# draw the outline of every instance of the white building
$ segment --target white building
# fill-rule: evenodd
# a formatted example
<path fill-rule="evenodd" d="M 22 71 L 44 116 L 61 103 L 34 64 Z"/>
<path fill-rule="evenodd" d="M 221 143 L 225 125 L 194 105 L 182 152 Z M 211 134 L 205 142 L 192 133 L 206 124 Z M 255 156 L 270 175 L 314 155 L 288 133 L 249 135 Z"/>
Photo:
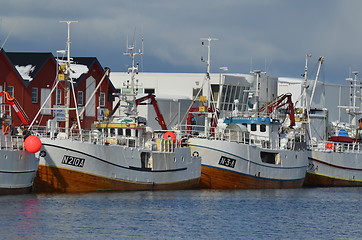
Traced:
<path fill-rule="evenodd" d="M 361 114 L 356 114 L 354 119 L 352 112 L 357 111 L 361 111 L 362 104 L 361 91 L 361 87 L 353 88 L 354 81 L 346 82 L 346 85 L 339 84 L 335 84 L 323 82 L 319 82 L 314 87 L 315 81 L 310 80 L 307 84 L 307 98 L 311 108 L 310 116 L 312 121 L 311 126 L 312 135 L 317 136 L 321 139 L 328 137 L 328 130 L 333 122 L 334 126 L 341 124 L 346 125 L 351 124 L 356 126 L 359 118 L 361 118 Z M 283 78 L 278 78 L 278 93 L 284 93 L 288 92 L 292 93 L 293 99 L 296 107 L 301 107 L 300 97 L 303 90 L 302 89 L 303 79 Z M 310 100 L 312 96 L 312 101 Z"/>
<path fill-rule="evenodd" d="M 210 74 L 209 83 L 204 73 L 145 73 L 143 72 L 138 74 L 138 94 L 148 94 L 153 93 L 157 96 L 157 100 L 167 125 L 171 127 L 181 122 L 185 122 L 185 115 L 193 100 L 196 99 L 195 107 L 201 104 L 198 102 L 199 96 L 207 96 L 215 106 L 222 113 L 233 110 L 235 106 L 234 101 L 239 100 L 238 109 L 244 111 L 248 109 L 248 104 L 253 100 L 251 96 L 255 96 L 255 92 L 250 89 L 255 89 L 256 79 L 256 75 L 246 74 Z M 277 78 L 272 78 L 262 73 L 258 80 L 260 87 L 258 94 L 259 101 L 263 104 L 270 102 L 277 97 Z M 110 78 L 115 87 L 121 91 L 126 91 L 124 83 L 130 78 L 129 74 L 122 72 L 110 73 Z M 156 128 L 160 126 L 154 120 L 156 116 L 152 108 L 140 106 L 139 111 L 140 115 L 147 118 L 151 127 Z M 212 94 L 207 93 L 210 86 Z"/>
<path fill-rule="evenodd" d="M 227 111 L 233 110 L 235 106 L 234 102 L 237 98 L 239 102 L 239 110 L 244 111 L 251 107 L 252 102 L 255 95 L 256 76 L 252 74 L 210 74 L 210 80 L 209 85 L 204 73 L 149 73 L 141 72 L 138 76 L 138 94 L 144 94 L 155 93 L 158 103 L 167 125 L 171 127 L 181 122 L 185 122 L 185 114 L 196 96 L 200 92 L 199 96 L 206 95 L 210 85 L 212 93 L 209 98 L 214 102 L 221 113 L 221 117 Z M 348 108 L 341 106 L 351 106 L 353 98 L 351 98 L 352 90 L 349 84 L 344 85 L 319 82 L 314 89 L 314 81 L 308 81 L 307 95 L 309 96 L 308 101 L 310 101 L 310 96 L 313 95 L 313 100 L 311 106 L 312 114 L 322 122 L 331 121 L 350 122 L 351 118 L 349 114 L 347 114 Z M 302 87 L 303 79 L 293 78 L 274 78 L 262 73 L 258 80 L 260 88 L 258 95 L 261 106 L 274 100 L 280 95 L 284 93 L 292 93 L 292 99 L 296 107 L 301 107 L 300 98 L 302 91 Z M 123 83 L 129 79 L 130 75 L 124 72 L 115 72 L 110 74 L 110 78 L 114 86 L 122 91 L 125 89 Z M 152 107 L 139 106 L 140 115 L 147 118 L 151 127 L 157 129 L 159 126 L 155 119 L 157 117 Z M 361 108 L 361 98 L 356 98 L 355 105 Z M 324 135 L 325 126 L 319 129 Z M 201 105 L 197 100 L 196 105 Z"/>

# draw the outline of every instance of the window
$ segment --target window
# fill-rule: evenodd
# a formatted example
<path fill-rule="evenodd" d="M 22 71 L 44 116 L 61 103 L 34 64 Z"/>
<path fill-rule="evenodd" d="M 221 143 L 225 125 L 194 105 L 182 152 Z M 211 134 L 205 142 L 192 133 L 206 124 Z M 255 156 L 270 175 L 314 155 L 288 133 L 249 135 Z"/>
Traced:
<path fill-rule="evenodd" d="M 32 103 L 38 103 L 38 88 L 32 88 Z"/>
<path fill-rule="evenodd" d="M 126 133 L 125 133 L 127 137 L 131 136 L 131 129 L 126 129 Z"/>
<path fill-rule="evenodd" d="M 83 106 L 84 104 L 83 100 L 84 98 L 83 99 L 84 94 L 83 91 L 78 91 L 77 94 L 77 102 L 78 106 Z"/>
<path fill-rule="evenodd" d="M 123 129 L 122 128 L 118 128 L 117 131 L 119 136 L 122 136 L 123 134 Z"/>
<path fill-rule="evenodd" d="M 153 89 L 149 88 L 145 88 L 144 91 L 144 93 L 151 94 L 155 93 L 155 89 L 151 88 Z"/>
<path fill-rule="evenodd" d="M 261 124 L 260 127 L 260 132 L 266 132 L 266 125 L 265 124 Z"/>
<path fill-rule="evenodd" d="M 197 99 L 201 96 L 202 96 L 202 89 L 198 88 L 193 88 L 193 98 L 197 97 L 195 96 L 199 97 Z M 197 96 L 197 95 L 199 92 L 199 95 Z"/>
<path fill-rule="evenodd" d="M 14 97 L 14 87 L 12 86 L 8 86 L 7 89 L 8 94 L 9 93 L 11 97 Z"/>
<path fill-rule="evenodd" d="M 102 92 L 100 94 L 99 102 L 99 106 L 104 107 L 105 105 L 105 94 L 106 93 Z"/>
<path fill-rule="evenodd" d="M 60 105 L 61 103 L 61 97 L 62 93 L 61 89 L 56 89 L 56 105 Z"/>
<path fill-rule="evenodd" d="M 45 88 L 41 88 L 40 97 L 40 105 L 43 105 L 44 103 L 44 107 L 47 108 L 42 110 L 41 114 L 46 115 L 51 115 L 51 111 L 50 108 L 52 104 L 52 102 L 50 98 L 48 101 L 46 101 L 48 96 L 50 95 L 51 91 L 51 89 Z"/>
<path fill-rule="evenodd" d="M 220 86 L 216 84 L 212 84 L 211 86 L 212 92 L 213 100 L 217 102 L 218 100 L 218 98 Z"/>
<path fill-rule="evenodd" d="M 110 130 L 110 136 L 113 137 L 115 136 L 115 130 L 116 129 L 112 128 Z"/>
<path fill-rule="evenodd" d="M 257 125 L 255 124 L 251 124 L 251 131 L 257 131 Z"/>

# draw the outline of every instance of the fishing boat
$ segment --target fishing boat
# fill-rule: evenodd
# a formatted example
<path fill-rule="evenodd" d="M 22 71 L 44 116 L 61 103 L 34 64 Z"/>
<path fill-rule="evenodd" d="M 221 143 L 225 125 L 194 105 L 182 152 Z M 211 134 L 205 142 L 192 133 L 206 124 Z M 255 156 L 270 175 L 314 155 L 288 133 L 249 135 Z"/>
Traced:
<path fill-rule="evenodd" d="M 257 189 L 280 188 L 297 188 L 302 186 L 306 174 L 307 162 L 306 150 L 302 140 L 295 136 L 295 138 L 289 136 L 286 141 L 282 141 L 283 134 L 280 133 L 281 123 L 278 119 L 274 119 L 269 115 L 253 114 L 249 112 L 227 117 L 216 126 L 214 133 L 206 137 L 191 137 L 188 141 L 194 155 L 201 156 L 202 160 L 202 169 L 201 186 L 205 188 L 222 189 Z"/>
<path fill-rule="evenodd" d="M 238 111 L 238 101 L 235 101 L 235 109 L 225 117 L 220 119 L 216 107 L 204 104 L 208 100 L 200 97 L 202 105 L 198 107 L 200 111 L 192 111 L 196 108 L 190 108 L 189 114 L 205 116 L 204 132 L 195 132 L 196 126 L 187 121 L 186 128 L 187 132 L 190 136 L 188 143 L 194 155 L 202 157 L 202 166 L 201 187 L 216 189 L 257 189 L 280 188 L 297 188 L 302 186 L 305 177 L 307 165 L 306 144 L 301 137 L 293 133 L 294 119 L 294 107 L 291 101 L 291 94 L 285 94 L 279 97 L 265 107 L 259 108 L 259 78 L 262 71 L 255 71 L 256 81 L 256 89 L 252 93 L 255 100 L 251 110 L 243 112 Z M 282 123 L 276 113 L 286 106 L 283 112 L 288 112 L 290 123 L 287 133 L 283 132 Z M 209 82 L 210 59 L 208 56 L 207 65 L 206 82 Z"/>
<path fill-rule="evenodd" d="M 1 117 L 0 122 L 1 126 L 0 137 L 0 155 L 1 153 L 0 162 L 0 195 L 7 194 L 19 194 L 30 193 L 33 185 L 33 181 L 37 171 L 39 160 L 35 155 L 35 152 L 40 151 L 41 143 L 37 137 L 32 135 L 23 134 L 19 126 L 19 132 L 12 124 L 11 108 L 13 108 L 23 124 L 29 124 L 30 122 L 27 116 L 15 98 L 11 97 L 8 92 L 4 91 L 0 93 L 2 103 L 1 104 Z"/>
<path fill-rule="evenodd" d="M 201 158 L 192 156 L 190 148 L 181 143 L 181 135 L 174 131 L 168 130 L 161 113 L 157 112 L 163 130 L 155 131 L 148 127 L 145 119 L 138 115 L 137 106 L 150 101 L 158 112 L 157 102 L 154 95 L 137 97 L 137 84 L 138 64 L 135 64 L 135 56 L 142 54 L 141 50 L 136 52 L 133 45 L 129 45 L 128 50 L 125 54 L 131 57 L 132 65 L 128 70 L 131 77 L 124 83 L 125 89 L 117 95 L 119 99 L 118 104 L 110 111 L 105 111 L 103 120 L 94 123 L 94 128 L 88 130 L 80 129 L 80 124 L 75 128 L 59 129 L 54 123 L 46 132 L 42 132 L 36 127 L 31 128 L 41 136 L 43 146 L 40 152 L 40 161 L 38 173 L 36 177 L 34 187 L 36 191 L 45 192 L 65 192 L 69 193 L 82 192 L 111 191 L 154 190 L 171 190 L 196 188 L 199 184 L 201 172 Z M 69 57 L 66 66 L 62 67 L 66 76 L 70 65 Z M 77 123 L 83 112 L 77 112 Z"/>
<path fill-rule="evenodd" d="M 316 137 L 310 139 L 308 147 L 309 151 L 308 157 L 309 163 L 306 177 L 304 185 L 308 187 L 362 187 L 362 142 L 361 136 L 362 124 L 361 113 L 357 104 L 357 100 L 361 98 L 357 96 L 357 89 L 360 89 L 360 82 L 357 77 L 358 73 L 354 71 L 355 75 L 354 79 L 350 78 L 346 79 L 351 82 L 351 102 L 350 106 L 342 107 L 347 109 L 351 117 L 351 123 L 332 123 L 328 124 L 328 117 L 324 118 L 326 122 L 325 125 L 329 125 L 325 134 L 322 135 L 326 137 L 320 139 Z M 313 123 L 313 114 L 308 114 L 308 120 Z"/>
<path fill-rule="evenodd" d="M 320 141 L 317 143 L 310 145 L 310 153 L 307 174 L 304 185 L 308 187 L 362 187 L 362 143 L 353 138 L 341 135 L 343 136 L 334 136 L 325 141 Z"/>

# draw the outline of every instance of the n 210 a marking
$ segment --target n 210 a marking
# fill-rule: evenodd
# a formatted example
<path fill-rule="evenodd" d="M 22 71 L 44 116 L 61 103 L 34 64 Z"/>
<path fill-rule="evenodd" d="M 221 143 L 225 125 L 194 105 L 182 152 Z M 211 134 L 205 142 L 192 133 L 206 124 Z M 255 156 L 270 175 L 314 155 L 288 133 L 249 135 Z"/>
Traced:
<path fill-rule="evenodd" d="M 62 164 L 65 164 L 78 167 L 83 167 L 85 162 L 85 159 L 81 158 L 74 157 L 72 156 L 64 155 L 62 160 Z"/>
<path fill-rule="evenodd" d="M 233 159 L 223 156 L 221 156 L 221 157 L 218 164 L 221 165 L 226 166 L 232 168 L 234 168 L 236 163 L 236 161 L 237 160 Z"/>

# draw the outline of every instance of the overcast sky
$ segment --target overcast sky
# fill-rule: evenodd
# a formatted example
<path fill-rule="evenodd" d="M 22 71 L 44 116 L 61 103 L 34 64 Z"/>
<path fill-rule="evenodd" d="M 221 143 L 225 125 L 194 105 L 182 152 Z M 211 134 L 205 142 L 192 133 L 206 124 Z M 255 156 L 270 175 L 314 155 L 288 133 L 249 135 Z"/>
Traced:
<path fill-rule="evenodd" d="M 220 39 L 212 42 L 211 53 L 211 72 L 219 72 L 219 67 L 228 66 L 230 73 L 247 73 L 252 69 L 260 69 L 273 76 L 292 77 L 300 77 L 304 70 L 305 54 L 311 53 L 309 68 L 311 77 L 315 75 L 318 56 L 324 56 L 325 60 L 320 78 L 325 81 L 344 84 L 351 71 L 362 71 L 362 26 L 361 21 L 362 1 L 356 0 L 235 0 L 127 0 L 80 1 L 76 0 L 0 0 L 0 41 L 6 52 L 53 52 L 55 56 L 57 50 L 65 49 L 65 43 L 67 35 L 67 25 L 59 20 L 75 20 L 80 21 L 71 25 L 71 56 L 86 56 L 97 57 L 103 67 L 110 67 L 112 71 L 125 71 L 130 61 L 123 53 L 126 49 L 127 35 L 130 43 L 135 35 L 137 47 L 141 48 L 141 38 L 144 37 L 144 56 L 139 60 L 145 72 L 205 72 L 206 65 L 200 61 L 201 56 L 207 57 L 206 47 L 202 47 L 200 39 L 210 37 Z"/>

